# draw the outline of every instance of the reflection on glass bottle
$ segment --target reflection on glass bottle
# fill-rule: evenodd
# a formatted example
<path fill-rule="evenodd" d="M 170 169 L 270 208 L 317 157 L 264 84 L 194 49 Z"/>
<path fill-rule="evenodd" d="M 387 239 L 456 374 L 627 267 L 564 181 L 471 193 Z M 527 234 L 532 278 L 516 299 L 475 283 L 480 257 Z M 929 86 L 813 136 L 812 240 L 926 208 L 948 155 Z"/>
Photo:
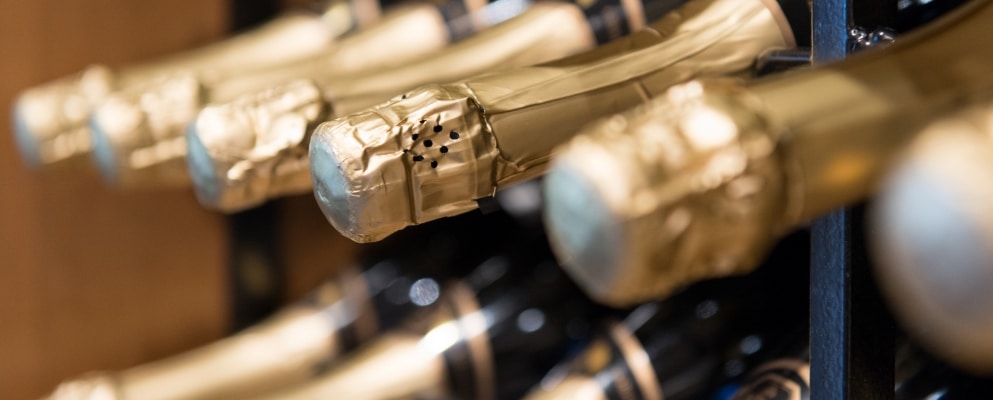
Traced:
<path fill-rule="evenodd" d="M 426 227 L 365 249 L 356 266 L 319 286 L 308 298 L 285 309 L 260 324 L 221 341 L 169 358 L 117 372 L 95 373 L 60 386 L 52 396 L 52 400 L 134 400 L 224 398 L 240 398 L 301 382 L 326 370 L 346 354 L 384 331 L 388 331 L 409 316 L 437 299 L 441 283 L 449 278 L 462 276 L 513 238 L 517 237 L 523 228 L 505 214 L 499 212 L 486 215 L 470 215 L 445 221 L 437 227 Z"/>

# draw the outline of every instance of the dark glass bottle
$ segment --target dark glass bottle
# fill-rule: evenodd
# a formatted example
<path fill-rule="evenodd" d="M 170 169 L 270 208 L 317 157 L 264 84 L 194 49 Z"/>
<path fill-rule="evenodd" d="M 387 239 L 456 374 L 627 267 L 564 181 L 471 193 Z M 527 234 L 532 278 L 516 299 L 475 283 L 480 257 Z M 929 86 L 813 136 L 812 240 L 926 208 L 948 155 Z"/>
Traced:
<path fill-rule="evenodd" d="M 515 219 L 502 212 L 487 214 L 473 213 L 464 217 L 447 219 L 436 225 L 413 230 L 388 241 L 365 247 L 357 263 L 341 275 L 322 284 L 307 298 L 282 310 L 263 322 L 230 337 L 175 356 L 120 371 L 93 373 L 80 379 L 62 384 L 51 397 L 58 400 L 104 398 L 146 400 L 169 399 L 240 398 L 302 382 L 324 371 L 344 355 L 385 330 L 389 330 L 424 305 L 418 301 L 417 295 L 444 280 L 469 273 L 467 266 L 476 265 L 499 249 L 520 229 Z"/>
<path fill-rule="evenodd" d="M 806 326 L 808 313 L 807 268 L 796 268 L 806 263 L 808 234 L 796 234 L 783 242 L 765 266 L 748 276 L 708 281 L 693 286 L 665 301 L 646 304 L 632 311 L 623 322 L 608 324 L 604 333 L 576 358 L 552 371 L 530 395 L 529 399 L 596 399 L 601 400 L 658 399 L 675 400 L 707 398 L 714 390 L 738 379 L 747 371 L 781 353 L 777 346 Z"/>
<path fill-rule="evenodd" d="M 318 399 L 334 398 L 365 399 L 416 398 L 519 399 L 557 360 L 581 347 L 590 331 L 588 321 L 609 311 L 591 303 L 563 273 L 555 262 L 540 230 L 518 232 L 515 242 L 503 253 L 491 257 L 477 266 L 464 278 L 438 286 L 431 285 L 414 290 L 413 301 L 429 306 L 409 318 L 403 326 L 384 334 L 330 371 L 328 375 L 308 384 L 267 398 Z"/>

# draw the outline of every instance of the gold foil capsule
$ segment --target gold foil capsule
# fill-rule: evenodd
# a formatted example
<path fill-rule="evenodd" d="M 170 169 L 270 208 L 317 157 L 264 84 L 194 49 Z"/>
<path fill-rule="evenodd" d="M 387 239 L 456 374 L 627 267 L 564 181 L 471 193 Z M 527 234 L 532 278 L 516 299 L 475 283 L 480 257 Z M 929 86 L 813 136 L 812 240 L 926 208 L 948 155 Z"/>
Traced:
<path fill-rule="evenodd" d="M 563 61 L 483 75 L 459 82 L 421 87 L 382 105 L 323 124 L 316 129 L 309 148 L 315 195 L 332 225 L 350 239 L 361 242 L 377 241 L 403 228 L 476 209 L 478 200 L 493 195 L 496 190 L 543 174 L 554 147 L 568 140 L 587 123 L 641 104 L 670 87 L 699 75 L 747 75 L 757 55 L 770 49 L 794 46 L 792 32 L 783 28 L 779 7 L 762 0 L 693 0 L 645 30 L 587 54 Z"/>
<path fill-rule="evenodd" d="M 883 173 L 924 124 L 944 111 L 989 96 L 993 89 L 993 53 L 974 51 L 969 38 L 988 37 L 993 6 L 977 0 L 886 48 L 867 51 L 838 63 L 761 80 L 748 85 L 694 82 L 679 86 L 647 106 L 593 125 L 561 150 L 546 181 L 546 219 L 554 249 L 574 278 L 596 299 L 614 305 L 626 305 L 664 297 L 677 288 L 703 279 L 747 273 L 756 267 L 780 235 L 821 214 L 862 199 L 875 189 Z"/>

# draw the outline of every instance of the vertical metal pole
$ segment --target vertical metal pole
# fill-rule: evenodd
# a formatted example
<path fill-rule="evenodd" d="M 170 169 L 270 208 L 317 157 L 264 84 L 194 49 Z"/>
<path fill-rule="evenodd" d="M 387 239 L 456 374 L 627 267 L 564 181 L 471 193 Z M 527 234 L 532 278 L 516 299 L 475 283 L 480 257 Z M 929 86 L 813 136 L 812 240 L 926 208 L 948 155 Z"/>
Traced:
<path fill-rule="evenodd" d="M 278 308 L 283 298 L 285 271 L 278 249 L 278 233 L 275 228 L 276 209 L 270 204 L 258 208 L 233 215 L 229 219 L 229 238 L 228 293 L 231 311 L 230 318 L 231 331 L 238 331 L 255 323 L 269 315 Z M 274 16 L 279 8 L 279 0 L 230 0 L 232 32 L 238 32 L 255 26 Z"/>
<path fill-rule="evenodd" d="M 863 228 L 863 206 L 836 211 L 813 222 L 811 229 L 811 287 L 810 291 L 811 345 L 811 400 L 861 400 L 894 399 L 894 363 L 893 324 L 876 290 L 866 256 Z M 815 64 L 827 63 L 843 59 L 848 52 L 849 28 L 853 19 L 853 0 L 814 0 L 812 5 L 813 17 L 812 59 Z M 887 2 L 892 0 L 878 0 L 873 3 Z"/>
<path fill-rule="evenodd" d="M 815 64 L 821 64 L 840 60 L 846 57 L 848 50 L 848 36 L 849 22 L 852 18 L 852 0 L 813 0 L 812 7 L 812 59 Z"/>

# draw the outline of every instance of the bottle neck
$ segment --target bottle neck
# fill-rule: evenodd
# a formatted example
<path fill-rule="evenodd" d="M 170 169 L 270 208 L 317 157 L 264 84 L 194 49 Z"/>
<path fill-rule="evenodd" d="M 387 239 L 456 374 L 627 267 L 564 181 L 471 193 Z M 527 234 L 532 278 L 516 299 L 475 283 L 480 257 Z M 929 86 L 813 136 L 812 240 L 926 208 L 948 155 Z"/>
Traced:
<path fill-rule="evenodd" d="M 993 67 L 993 56 L 985 52 L 976 52 L 967 45 L 971 39 L 988 35 L 990 26 L 985 22 L 993 16 L 993 7 L 983 2 L 974 2 L 952 12 L 947 18 L 905 36 L 887 48 L 855 55 L 848 60 L 822 68 L 762 81 L 751 86 L 750 91 L 775 129 L 774 137 L 778 140 L 789 187 L 787 222 L 802 221 L 862 198 L 878 181 L 882 172 L 929 119 L 967 99 L 979 96 L 993 83 L 993 78 L 985 72 Z M 822 93 L 814 99 L 804 93 Z"/>

